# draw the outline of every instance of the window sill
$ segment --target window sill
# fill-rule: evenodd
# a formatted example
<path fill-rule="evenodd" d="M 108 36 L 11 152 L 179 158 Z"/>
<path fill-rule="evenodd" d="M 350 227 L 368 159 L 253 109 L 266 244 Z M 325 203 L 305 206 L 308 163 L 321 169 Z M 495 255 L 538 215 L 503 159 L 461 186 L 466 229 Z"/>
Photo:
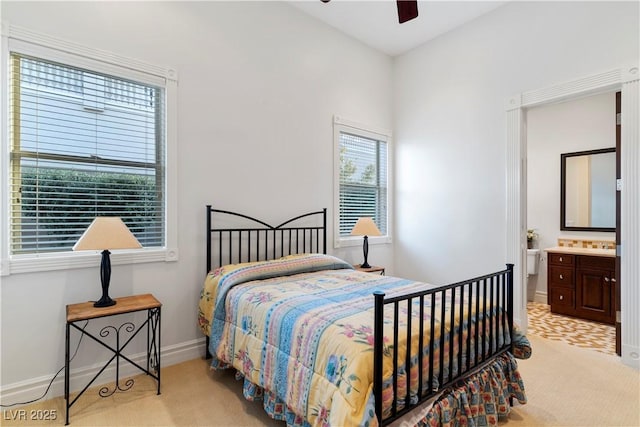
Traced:
<path fill-rule="evenodd" d="M 335 239 L 335 248 L 340 248 L 358 246 L 363 246 L 363 236 L 355 236 L 353 237 L 344 237 Z M 373 245 L 386 244 L 391 243 L 391 236 L 376 236 L 374 237 L 369 237 L 368 240 L 369 245 Z"/>
<path fill-rule="evenodd" d="M 25 255 L 14 256 L 7 260 L 3 260 L 0 266 L 0 276 L 6 276 L 13 274 L 27 273 L 93 267 L 100 265 L 101 256 L 100 251 L 87 251 L 85 252 L 69 252 L 53 254 Z M 169 249 L 165 248 L 154 249 L 130 250 L 112 251 L 110 258 L 112 265 L 134 264 L 152 262 L 166 262 L 178 260 L 178 252 L 177 248 Z"/>

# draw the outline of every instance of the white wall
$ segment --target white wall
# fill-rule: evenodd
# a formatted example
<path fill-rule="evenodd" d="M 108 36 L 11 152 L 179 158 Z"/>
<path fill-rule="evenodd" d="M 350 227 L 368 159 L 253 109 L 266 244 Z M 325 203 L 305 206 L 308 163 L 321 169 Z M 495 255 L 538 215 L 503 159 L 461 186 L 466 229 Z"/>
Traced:
<path fill-rule="evenodd" d="M 400 275 L 442 284 L 499 269 L 506 263 L 518 261 L 506 259 L 505 101 L 514 94 L 545 87 L 638 61 L 639 43 L 638 2 L 512 2 L 395 59 L 394 70 L 396 161 L 396 225 L 395 268 Z"/>
<path fill-rule="evenodd" d="M 565 153 L 615 147 L 615 91 L 556 104 L 532 108 L 527 111 L 527 212 L 528 228 L 536 229 L 538 236 L 537 247 L 542 249 L 557 246 L 557 238 L 572 237 L 611 240 L 615 240 L 615 233 L 567 231 L 560 230 L 560 154 Z M 542 250 L 538 275 L 530 276 L 528 280 L 528 299 L 546 303 L 547 299 L 547 254 Z"/>
<path fill-rule="evenodd" d="M 175 68 L 178 73 L 178 138 L 179 262 L 114 266 L 110 293 L 113 297 L 151 292 L 163 303 L 162 343 L 166 353 L 176 357 L 164 357 L 165 364 L 179 359 L 179 351 L 202 337 L 196 325 L 196 309 L 205 268 L 205 204 L 243 212 L 276 224 L 300 213 L 325 207 L 329 208 L 329 252 L 333 252 L 333 115 L 384 129 L 392 129 L 391 59 L 312 19 L 284 3 L 268 2 L 41 2 L 1 2 L 2 20 L 22 27 L 158 65 Z M 36 397 L 56 371 L 64 364 L 65 304 L 91 300 L 99 296 L 98 263 L 94 268 L 2 277 L 1 289 L 2 333 L 1 344 L 3 404 L 13 401 L 12 391 Z M 88 367 L 104 353 L 85 341 L 74 362 L 74 367 Z M 370 258 L 392 270 L 392 245 L 377 245 L 370 247 Z M 363 251 L 357 246 L 336 253 L 349 261 L 359 263 Z M 58 383 L 52 395 L 63 392 Z M 36 390 L 24 390 L 35 384 Z"/>

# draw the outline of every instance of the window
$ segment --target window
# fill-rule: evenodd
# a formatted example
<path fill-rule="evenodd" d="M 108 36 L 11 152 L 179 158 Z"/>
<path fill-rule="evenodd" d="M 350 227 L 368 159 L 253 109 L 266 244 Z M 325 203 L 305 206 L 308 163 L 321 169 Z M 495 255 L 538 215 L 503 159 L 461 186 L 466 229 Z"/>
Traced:
<path fill-rule="evenodd" d="M 388 236 L 388 211 L 389 207 L 388 182 L 388 166 L 389 162 L 388 149 L 388 135 L 365 130 L 361 126 L 345 124 L 343 120 L 337 119 L 335 126 L 337 183 L 337 244 L 349 236 L 352 229 L 359 217 L 372 217 L 383 236 Z"/>
<path fill-rule="evenodd" d="M 164 241 L 164 93 L 161 88 L 12 53 L 11 57 L 9 118 L 10 140 L 11 254 L 69 251 L 95 216 L 120 216 L 144 247 L 163 247 Z"/>
<path fill-rule="evenodd" d="M 5 84 L 8 89 L 4 101 L 7 105 L 6 130 L 9 161 L 3 164 L 3 187 L 8 188 L 8 204 L 3 216 L 3 230 L 9 230 L 2 246 L 3 274 L 9 274 L 5 269 L 8 257 L 12 271 L 33 271 L 81 266 L 69 262 L 72 246 L 96 216 L 120 216 L 147 251 L 137 258 L 145 261 L 177 259 L 175 230 L 173 226 L 174 209 L 168 207 L 169 196 L 175 185 L 175 174 L 167 175 L 168 154 L 173 152 L 174 138 L 166 129 L 174 114 L 167 101 L 168 93 L 174 93 L 176 82 L 163 77 L 155 67 L 85 48 L 79 57 L 69 53 L 69 42 L 64 52 L 10 39 L 8 52 L 3 52 L 3 62 L 8 64 Z M 66 261 L 44 267 L 32 264 L 21 270 L 20 261 L 44 257 L 67 257 Z M 87 58 L 87 51 L 95 53 L 98 58 Z"/>

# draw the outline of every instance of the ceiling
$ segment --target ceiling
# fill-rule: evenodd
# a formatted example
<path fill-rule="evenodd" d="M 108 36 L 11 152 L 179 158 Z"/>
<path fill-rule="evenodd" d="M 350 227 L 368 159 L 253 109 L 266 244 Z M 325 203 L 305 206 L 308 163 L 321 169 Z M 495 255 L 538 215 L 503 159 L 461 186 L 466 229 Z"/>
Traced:
<path fill-rule="evenodd" d="M 506 3 L 508 1 L 459 1 L 455 0 L 435 1 L 418 1 L 419 17 L 399 25 L 395 0 L 332 0 L 326 4 L 319 0 L 293 0 L 289 4 L 373 48 L 392 56 L 400 55 L 438 36 L 478 17 Z"/>

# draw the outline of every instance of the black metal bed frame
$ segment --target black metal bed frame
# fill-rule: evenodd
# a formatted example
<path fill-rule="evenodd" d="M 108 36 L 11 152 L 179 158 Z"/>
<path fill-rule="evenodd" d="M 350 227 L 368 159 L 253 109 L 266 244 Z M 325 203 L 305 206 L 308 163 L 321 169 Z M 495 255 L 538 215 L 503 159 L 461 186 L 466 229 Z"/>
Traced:
<path fill-rule="evenodd" d="M 269 260 L 293 254 L 308 253 L 326 253 L 326 208 L 294 217 L 276 226 L 269 225 L 261 220 L 239 213 L 216 209 L 207 204 L 206 208 L 207 228 L 207 247 L 206 274 L 212 270 L 212 259 L 215 249 L 212 245 L 212 240 L 215 235 L 218 241 L 217 266 L 236 263 Z M 235 226 L 226 226 L 214 228 L 214 214 L 223 214 L 236 219 L 240 218 L 254 225 L 241 227 Z M 305 225 L 301 223 L 307 219 L 317 222 L 317 216 L 322 216 L 322 225 Z M 226 238 L 228 247 L 223 247 L 223 242 Z M 223 257 L 226 250 L 228 258 Z"/>
<path fill-rule="evenodd" d="M 382 291 L 374 291 L 374 392 L 376 416 L 382 425 L 387 425 L 437 394 L 483 369 L 499 356 L 513 349 L 513 264 L 508 264 L 505 270 L 449 285 L 410 294 L 387 298 Z M 406 360 L 398 361 L 398 352 L 393 352 L 393 366 L 391 382 L 393 397 L 390 416 L 383 419 L 382 397 L 383 391 L 383 325 L 385 305 L 393 305 L 393 348 L 398 348 L 399 336 L 398 320 L 400 305 L 406 305 L 408 313 L 416 299 L 419 303 L 419 314 L 417 319 L 419 323 L 418 348 L 417 365 L 411 366 L 411 344 L 412 316 L 407 316 L 406 337 Z M 409 371 L 405 373 L 406 381 L 410 381 L 412 371 L 418 369 L 417 402 L 411 403 L 410 392 L 406 393 L 402 402 L 398 396 L 399 367 L 409 367 Z M 434 372 L 434 355 L 437 343 L 439 349 L 438 372 Z M 430 310 L 428 325 L 424 322 L 425 309 Z M 449 348 L 446 366 L 444 347 L 448 342 Z M 423 376 L 425 362 L 428 369 L 427 379 Z M 439 329 L 439 339 L 435 340 L 435 331 Z M 456 305 L 456 294 L 461 303 Z M 460 317 L 456 323 L 456 313 Z M 433 382 L 437 375 L 437 385 Z M 435 311 L 439 305 L 439 314 Z M 458 334 L 452 333 L 457 328 Z M 447 305 L 451 310 L 446 312 Z M 453 350 L 457 347 L 457 355 Z"/>
<path fill-rule="evenodd" d="M 511 349 L 513 340 L 513 264 L 507 264 L 507 269 L 491 274 L 453 284 L 406 295 L 387 298 L 379 291 L 374 292 L 374 391 L 376 415 L 381 425 L 387 425 L 440 392 L 486 367 L 496 358 Z M 275 226 L 243 214 L 213 208 L 207 204 L 206 209 L 207 226 L 206 262 L 207 274 L 212 270 L 213 260 L 217 258 L 216 266 L 245 262 L 269 260 L 288 255 L 302 253 L 327 253 L 327 230 L 326 209 L 300 215 Z M 385 305 L 393 304 L 394 322 L 393 346 L 397 348 L 399 338 L 398 319 L 400 306 L 406 303 L 410 307 L 415 298 L 420 302 L 419 330 L 419 348 L 424 348 L 428 341 L 428 355 L 418 351 L 418 402 L 410 403 L 409 393 L 399 402 L 397 391 L 399 366 L 410 366 L 411 340 L 407 339 L 407 360 L 398 361 L 397 351 L 394 355 L 391 384 L 394 398 L 389 417 L 382 419 L 383 369 L 383 325 Z M 447 355 L 449 370 L 445 376 L 444 351 L 439 354 L 438 386 L 434 386 L 434 355 L 436 342 L 442 350 L 447 342 L 451 350 L 456 345 L 459 350 L 456 356 L 452 350 Z M 214 226 L 214 216 L 227 215 L 235 221 L 248 221 L 251 226 Z M 451 309 L 447 320 L 446 311 L 447 300 L 452 308 L 457 295 L 466 304 L 459 304 L 458 311 Z M 475 333 L 457 334 L 457 343 L 453 333 L 445 333 L 456 327 Z M 323 225 L 295 225 L 305 221 L 318 221 L 320 216 Z M 424 307 L 431 311 L 429 324 L 424 324 Z M 423 367 L 428 363 L 428 378 L 423 378 Z M 206 357 L 210 359 L 208 335 L 206 341 Z M 440 328 L 440 338 L 436 341 L 434 335 L 436 328 Z M 407 319 L 407 331 L 411 331 L 411 315 Z M 458 324 L 453 323 L 457 312 L 460 319 Z M 217 248 L 211 243 L 215 237 L 218 242 Z M 452 375 L 454 364 L 457 364 L 456 374 Z M 436 314 L 445 321 L 438 322 Z M 439 302 L 440 314 L 435 311 Z"/>

